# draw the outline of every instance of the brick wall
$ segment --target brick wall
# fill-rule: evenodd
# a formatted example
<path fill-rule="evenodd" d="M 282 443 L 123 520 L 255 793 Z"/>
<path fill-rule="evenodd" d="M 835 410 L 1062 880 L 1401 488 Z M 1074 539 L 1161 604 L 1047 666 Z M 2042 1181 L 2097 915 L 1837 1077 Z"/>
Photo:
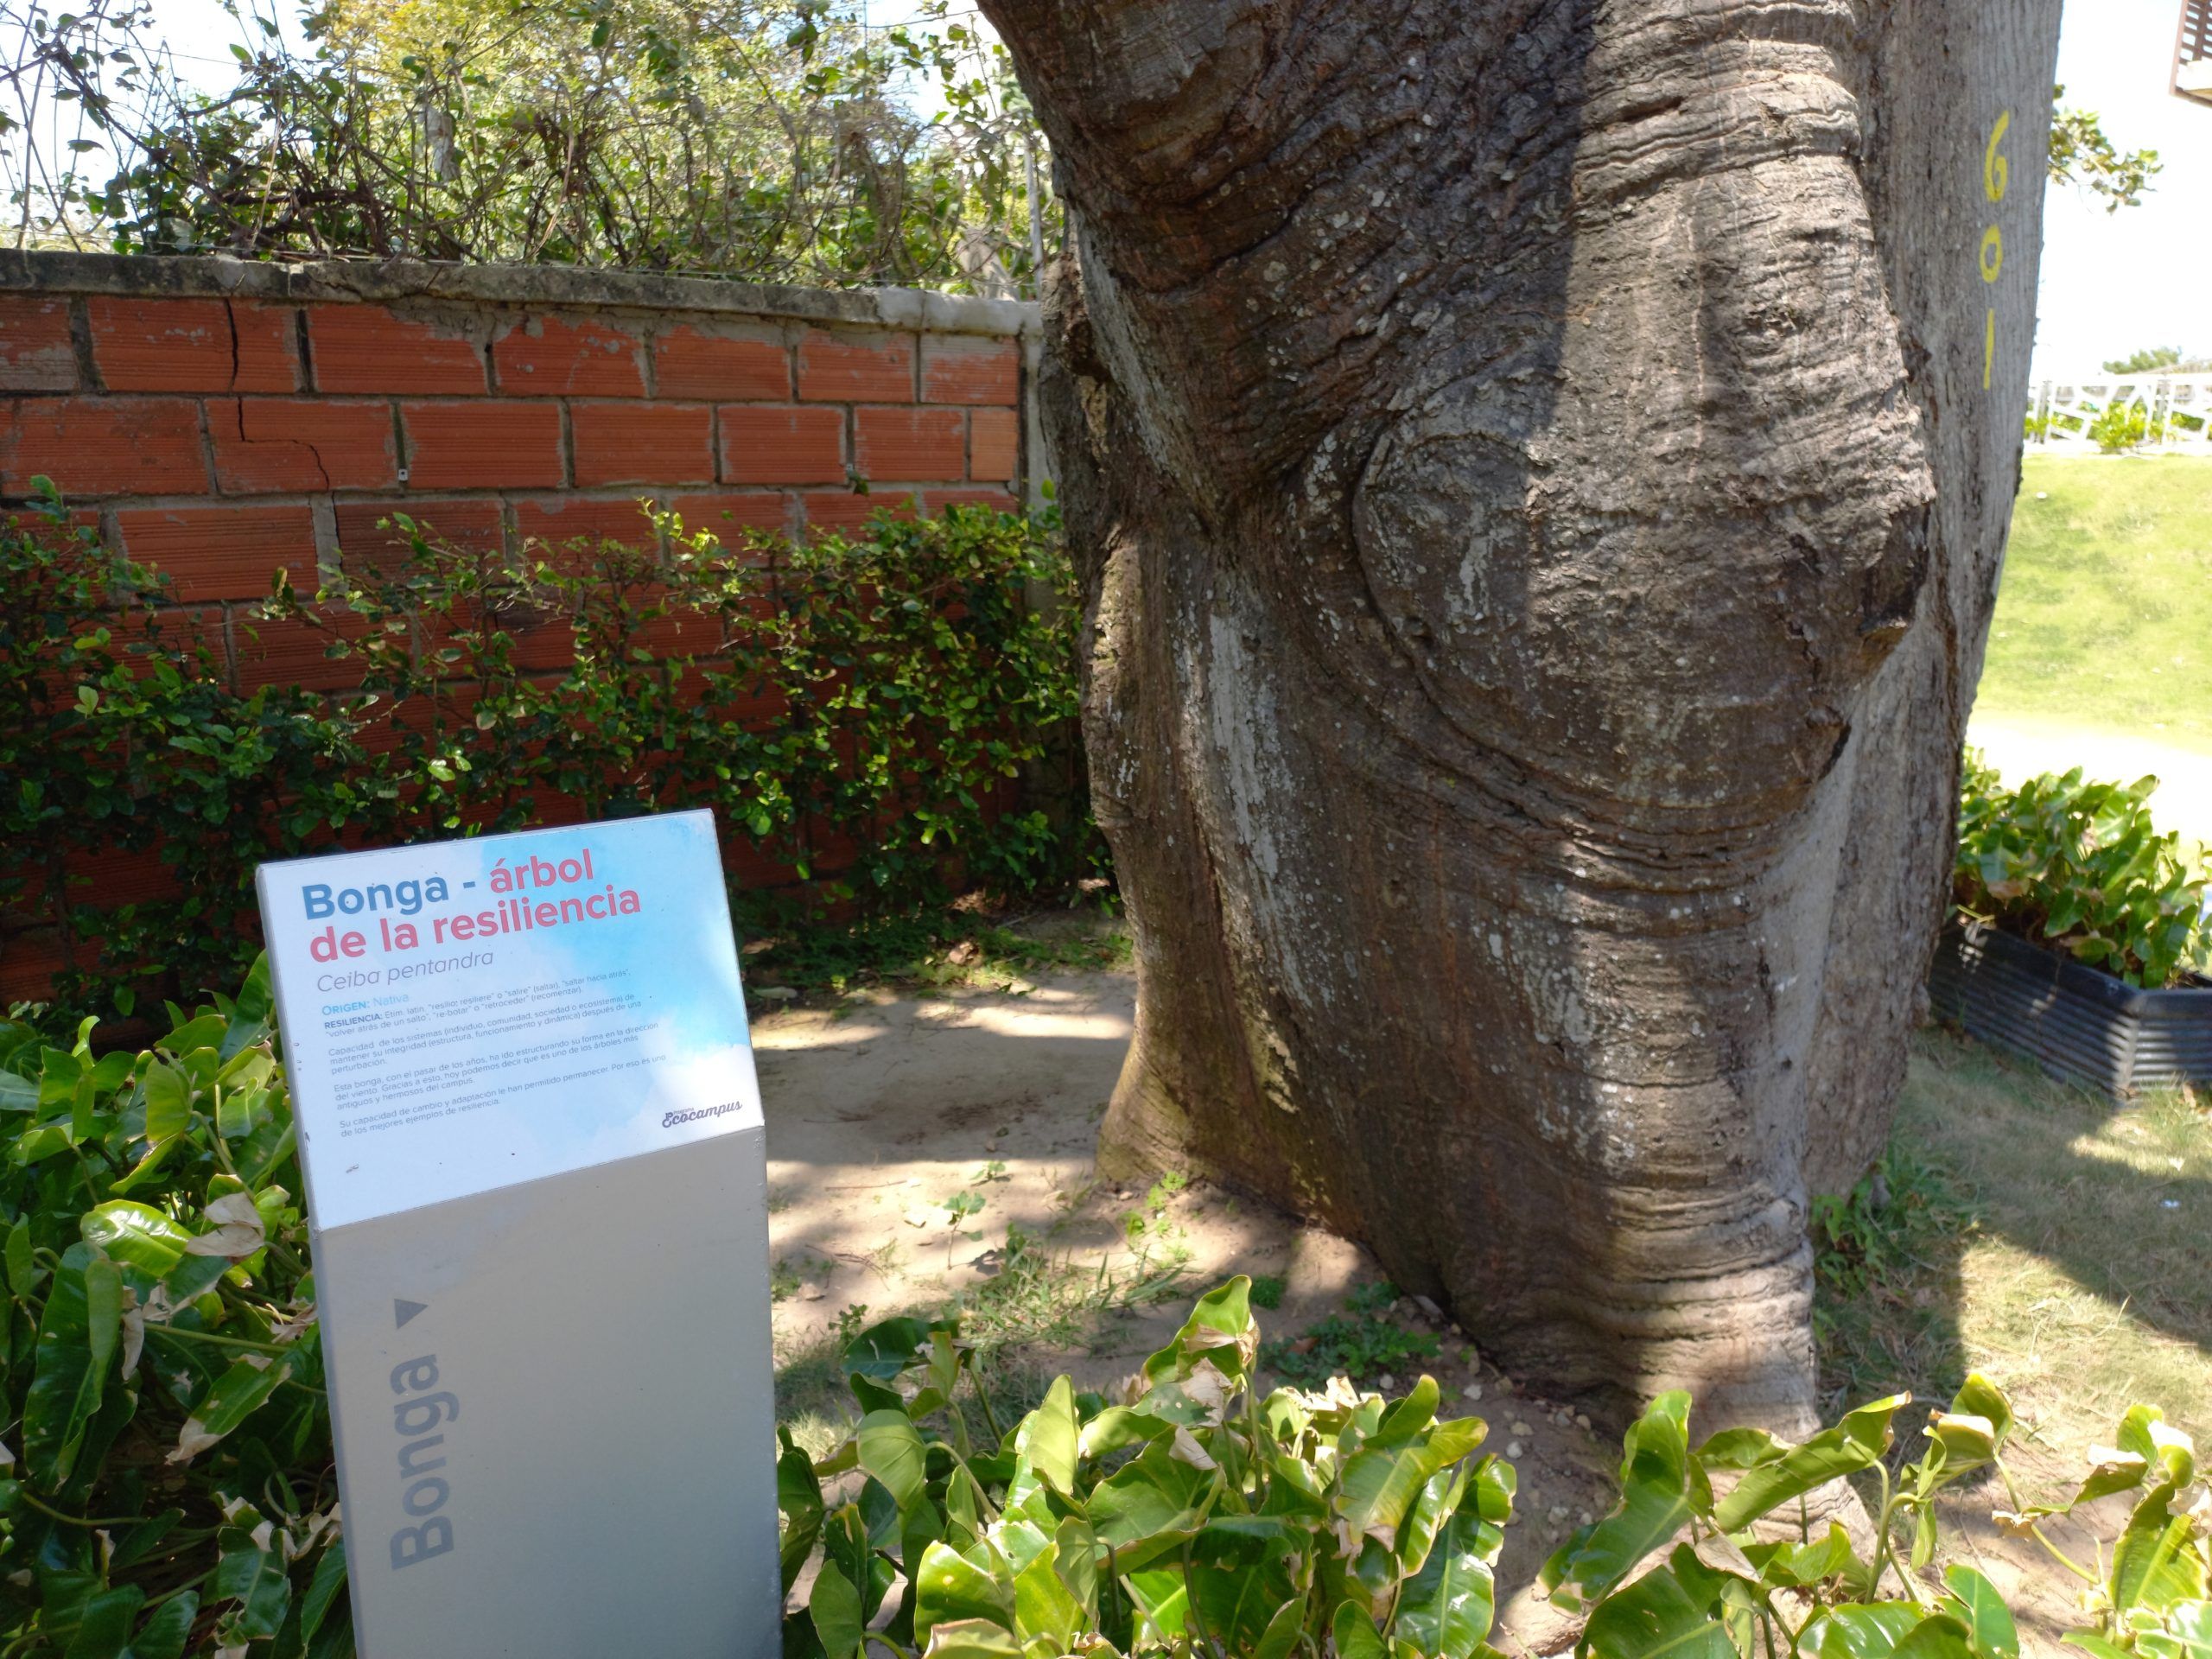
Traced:
<path fill-rule="evenodd" d="M 293 671 L 300 653 L 268 624 L 254 645 L 232 627 L 232 613 L 266 595 L 279 564 L 307 591 L 342 549 L 374 551 L 377 521 L 397 509 L 455 540 L 651 535 L 638 499 L 677 509 L 693 526 L 755 525 L 795 534 L 855 527 L 877 510 L 974 500 L 1009 506 L 1027 495 L 1034 440 L 1024 405 L 1037 322 L 1031 306 L 902 291 L 836 294 L 601 272 L 337 264 L 307 266 L 29 253 L 0 258 L 0 501 L 21 501 L 41 473 L 99 517 L 110 543 L 169 573 L 180 601 L 219 608 L 232 672 L 242 685 Z"/>
<path fill-rule="evenodd" d="M 1033 496 L 1039 440 L 1028 398 L 1039 329 L 1033 306 L 901 290 L 830 293 L 623 273 L 340 262 L 289 267 L 235 261 L 0 253 L 0 508 L 22 500 L 42 473 L 98 520 L 108 544 L 162 569 L 223 651 L 224 668 L 239 690 L 276 681 L 341 690 L 346 672 L 304 625 L 246 621 L 281 565 L 309 593 L 340 554 L 375 553 L 388 538 L 377 523 L 398 510 L 457 543 L 563 542 L 579 534 L 651 541 L 639 498 L 677 510 L 694 528 L 756 525 L 794 535 L 856 527 L 874 512 L 976 500 L 1008 508 Z M 20 996 L 41 974 L 17 939 L 0 972 L 0 990 Z"/>

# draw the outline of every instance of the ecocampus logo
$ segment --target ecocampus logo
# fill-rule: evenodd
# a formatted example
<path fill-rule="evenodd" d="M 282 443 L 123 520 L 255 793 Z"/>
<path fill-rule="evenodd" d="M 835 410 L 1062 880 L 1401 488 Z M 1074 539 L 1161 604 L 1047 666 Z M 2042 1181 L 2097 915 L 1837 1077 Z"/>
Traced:
<path fill-rule="evenodd" d="M 708 1108 L 668 1111 L 660 1121 L 663 1128 L 674 1128 L 688 1122 L 716 1117 L 743 1109 L 743 1103 L 734 1101 Z"/>

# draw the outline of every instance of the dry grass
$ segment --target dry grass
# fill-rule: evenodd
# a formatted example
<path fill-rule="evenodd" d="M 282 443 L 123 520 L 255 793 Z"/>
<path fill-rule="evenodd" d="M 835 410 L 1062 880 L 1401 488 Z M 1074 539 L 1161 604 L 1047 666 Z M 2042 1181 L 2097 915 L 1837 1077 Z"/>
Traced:
<path fill-rule="evenodd" d="M 2212 1117 L 2177 1095 L 2153 1096 L 2122 1110 L 2050 1083 L 1982 1047 L 1942 1033 L 1921 1036 L 1889 1156 L 1891 1262 L 1854 1295 L 1823 1287 L 1824 1355 L 1830 1387 L 1857 1398 L 1902 1385 L 1925 1397 L 1945 1398 L 1967 1368 L 1984 1370 L 2012 1391 L 2040 1440 L 2067 1452 L 2106 1437 L 2127 1404 L 2149 1401 L 2200 1436 L 2212 1426 Z"/>

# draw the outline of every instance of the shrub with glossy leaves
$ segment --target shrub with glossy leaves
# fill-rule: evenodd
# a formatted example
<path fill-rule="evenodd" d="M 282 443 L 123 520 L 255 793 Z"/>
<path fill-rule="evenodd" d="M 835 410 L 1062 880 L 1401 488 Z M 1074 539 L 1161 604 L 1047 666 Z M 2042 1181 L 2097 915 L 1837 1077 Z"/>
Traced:
<path fill-rule="evenodd" d="M 2183 859 L 2178 834 L 2158 832 L 2145 804 L 2158 785 L 2154 776 L 2127 785 L 2087 781 L 2082 769 L 2033 778 L 2012 791 L 1970 750 L 1962 778 L 1959 840 L 1952 885 L 1959 910 L 2028 940 L 2098 966 L 2136 986 L 2157 989 L 2181 983 L 2212 963 L 2212 929 L 2204 916 L 2208 883 Z"/>
<path fill-rule="evenodd" d="M 7 1290 L 7 1470 L 0 1483 L 0 1626 L 12 1654 L 68 1654 L 72 1659 L 164 1659 L 219 1649 L 264 1659 L 336 1659 L 352 1652 L 330 1433 L 289 1099 L 273 1046 L 266 968 L 258 964 L 238 995 L 188 1014 L 172 1007 L 168 1032 L 145 1052 L 93 1057 L 88 1018 L 69 1049 L 44 1045 L 28 1026 L 0 1021 L 0 1109 L 16 1120 L 0 1180 Z"/>
<path fill-rule="evenodd" d="M 1439 1418 L 1439 1385 L 1427 1376 L 1395 1403 L 1336 1379 L 1319 1392 L 1262 1388 L 1247 1281 L 1239 1277 L 1201 1299 L 1179 1332 L 1110 1399 L 1057 1381 L 1037 1409 L 1003 1432 L 987 1415 L 980 1440 L 960 1405 L 969 1357 L 955 1324 L 897 1319 L 858 1334 L 845 1359 L 861 1416 L 851 1436 L 817 1460 L 785 1439 L 778 1475 L 786 1592 L 817 1566 L 805 1603 L 787 1613 L 785 1653 L 810 1659 L 921 1655 L 944 1659 L 1172 1655 L 1180 1659 L 1492 1659 L 1493 1567 L 1515 1510 L 1516 1471 L 1481 1447 L 1481 1420 Z M 2003 1459 L 2015 1421 L 2004 1392 L 1978 1375 L 1926 1423 L 1923 1455 L 1893 1475 L 1890 1456 L 1905 1395 L 1867 1404 L 1801 1445 L 1745 1427 L 1694 1440 L 1688 1395 L 1662 1395 L 1627 1433 L 1615 1507 L 1569 1537 L 1542 1572 L 1554 1605 L 1585 1616 L 1580 1659 L 2019 1659 L 2014 1620 L 1986 1575 L 1958 1563 L 1927 1581 L 1938 1542 L 1936 1498 L 1965 1479 L 1994 1471 L 2017 1506 Z M 2082 1576 L 2093 1622 L 2072 1639 L 2102 1658 L 2184 1659 L 2212 1632 L 2191 1445 L 2152 1408 L 2134 1408 L 2077 1491 L 2060 1503 L 1998 1510 L 1999 1524 L 2020 1534 L 2104 1496 L 2138 1493 L 2122 1534 Z M 1862 1554 L 1841 1523 L 1809 1522 L 1814 1495 L 1849 1476 L 1875 1482 L 1875 1548 Z"/>

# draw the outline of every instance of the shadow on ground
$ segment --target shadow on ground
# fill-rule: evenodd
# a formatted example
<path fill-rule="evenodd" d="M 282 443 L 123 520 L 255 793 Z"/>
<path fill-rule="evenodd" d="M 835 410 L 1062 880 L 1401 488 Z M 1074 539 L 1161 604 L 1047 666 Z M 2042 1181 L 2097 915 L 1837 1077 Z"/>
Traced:
<path fill-rule="evenodd" d="M 1922 1032 L 1884 1166 L 1891 1197 L 1875 1227 L 1884 1258 L 1869 1272 L 1825 1274 L 1818 1308 L 1825 1379 L 1833 1408 L 1908 1387 L 1923 1402 L 1945 1403 L 1969 1370 L 1986 1373 L 2011 1393 L 2024 1424 L 2010 1461 L 2024 1501 L 2060 1499 L 2078 1483 L 2090 1445 L 2109 1443 L 2121 1413 L 2138 1402 L 2160 1405 L 2170 1420 L 2192 1433 L 2212 1427 L 2212 1122 L 2177 1095 L 2152 1096 L 2123 1108 L 2055 1083 L 1988 1048 L 1942 1030 Z M 1994 1480 L 1957 1494 L 1944 1515 L 1955 1541 L 1942 1557 L 1980 1564 L 2016 1605 L 2031 1648 L 2055 1652 L 2059 1637 L 2084 1622 L 2075 1600 L 2082 1586 L 2028 1541 L 2004 1535 L 1988 1522 L 1993 1507 L 2015 1507 Z M 2059 1522 L 2056 1541 L 2079 1561 L 2099 1559 L 2092 1529 Z M 2092 1518 L 2105 1539 L 2116 1535 L 2125 1513 L 2116 1502 Z M 1920 1455 L 1916 1433 L 1897 1448 L 1900 1461 Z"/>
<path fill-rule="evenodd" d="M 1021 1409 L 1060 1370 L 1088 1388 L 1111 1385 L 1166 1340 L 1196 1294 L 1238 1271 L 1282 1281 L 1282 1306 L 1262 1317 L 1268 1337 L 1294 1337 L 1379 1274 L 1357 1246 L 1274 1211 L 1202 1186 L 1121 1187 L 1094 1179 L 1091 1147 L 1130 1038 L 1134 980 L 1107 971 L 901 999 L 882 993 L 765 1017 L 755 1031 L 767 1107 L 780 1420 L 825 1446 L 849 1414 L 836 1357 L 839 1325 L 958 1305 L 967 1329 L 997 1350 L 992 1383 L 1008 1411 Z M 2015 1460 L 2033 1496 L 2067 1489 L 2128 1403 L 2153 1401 L 2184 1427 L 2207 1424 L 2212 1370 L 2212 1129 L 2177 1099 L 2114 1110 L 1940 1031 L 1922 1033 L 1885 1166 L 1890 1203 L 1867 1217 L 1868 1249 L 1827 1275 L 1818 1309 L 1832 1412 L 1904 1387 L 1928 1403 L 1945 1402 L 1969 1368 L 1987 1371 L 2012 1393 L 2026 1424 Z M 1569 1528 L 1610 1503 L 1618 1447 L 1577 1426 L 1572 1408 L 1532 1396 L 1482 1360 L 1465 1338 L 1407 1309 L 1408 1325 L 1434 1330 L 1441 1352 L 1428 1369 L 1520 1467 L 1522 1504 L 1500 1571 L 1506 1650 L 1556 1652 L 1573 1632 L 1531 1590 L 1540 1562 Z M 1974 1560 L 2017 1602 L 2031 1649 L 2048 1650 L 2077 1621 L 2063 1573 L 1987 1523 L 1999 1492 L 1962 1492 L 1950 1510 L 1951 1558 Z M 1909 1412 L 1897 1452 L 1917 1457 L 1919 1414 Z M 2059 1541 L 2090 1558 L 2087 1534 Z"/>

